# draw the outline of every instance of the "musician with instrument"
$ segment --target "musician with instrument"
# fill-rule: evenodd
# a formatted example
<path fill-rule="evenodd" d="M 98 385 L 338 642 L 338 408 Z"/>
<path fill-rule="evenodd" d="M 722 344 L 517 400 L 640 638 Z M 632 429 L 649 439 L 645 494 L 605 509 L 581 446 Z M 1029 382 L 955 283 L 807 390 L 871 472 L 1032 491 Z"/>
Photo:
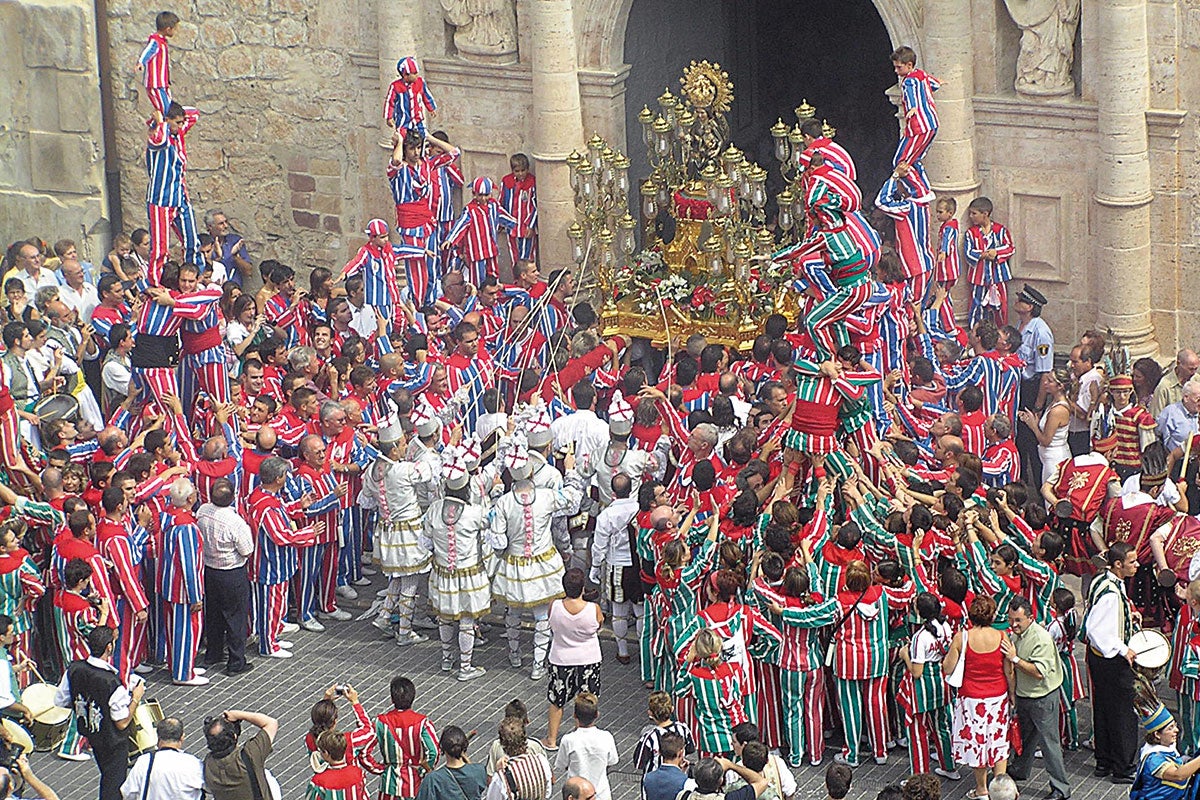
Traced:
<path fill-rule="evenodd" d="M 112 628 L 100 623 L 85 635 L 90 656 L 85 659 L 72 661 L 67 668 L 55 694 L 55 705 L 73 710 L 79 733 L 87 739 L 100 772 L 99 800 L 122 800 L 121 788 L 128 771 L 129 742 L 125 732 L 132 721 L 145 690 L 145 684 L 139 680 L 131 691 L 123 685 L 112 662 L 115 636 Z"/>
<path fill-rule="evenodd" d="M 1137 718 L 1134 708 L 1134 674 L 1132 669 L 1135 653 L 1128 643 L 1141 616 L 1134 611 L 1125 590 L 1125 580 L 1134 576 L 1139 566 L 1136 550 L 1125 542 L 1115 542 L 1106 553 L 1107 569 L 1094 578 L 1088 594 L 1087 608 L 1079 638 L 1088 644 L 1086 660 L 1092 686 L 1103 686 L 1106 690 L 1093 693 L 1093 721 L 1096 764 L 1094 774 L 1098 777 L 1111 777 L 1113 784 L 1132 784 L 1137 746 Z"/>

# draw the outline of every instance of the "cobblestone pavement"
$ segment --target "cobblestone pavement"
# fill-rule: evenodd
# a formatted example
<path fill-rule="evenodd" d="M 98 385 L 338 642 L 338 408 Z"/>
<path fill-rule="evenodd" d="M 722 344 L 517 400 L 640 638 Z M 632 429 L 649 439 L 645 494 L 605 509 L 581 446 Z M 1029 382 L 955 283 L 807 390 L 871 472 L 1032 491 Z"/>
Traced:
<path fill-rule="evenodd" d="M 287 637 L 295 643 L 296 658 L 281 660 L 252 657 L 255 670 L 233 679 L 214 669 L 207 687 L 175 687 L 161 669 L 150 676 L 147 696 L 157 698 L 167 715 L 182 717 L 186 731 L 185 750 L 202 757 L 205 747 L 200 729 L 204 716 L 232 708 L 264 712 L 280 719 L 280 730 L 269 766 L 281 782 L 284 800 L 300 800 L 310 775 L 303 737 L 309 725 L 309 709 L 328 686 L 338 682 L 352 682 L 371 716 L 390 709 L 387 685 L 395 674 L 409 675 L 417 685 L 416 709 L 430 716 L 438 732 L 449 723 L 480 732 L 469 753 L 481 761 L 495 733 L 504 703 L 517 696 L 531 708 L 531 736 L 545 734 L 545 681 L 535 683 L 528 678 L 531 644 L 529 630 L 522 633 L 526 665 L 521 673 L 508 666 L 500 626 L 487 626 L 488 644 L 476 649 L 476 664 L 488 669 L 486 676 L 465 684 L 440 671 L 440 648 L 432 631 L 430 643 L 402 649 L 383 639 L 367 621 L 328 623 L 326 632 L 318 634 L 301 631 Z M 615 735 L 622 760 L 610 773 L 614 799 L 637 799 L 637 780 L 630 763 L 631 750 L 646 720 L 645 691 L 639 680 L 636 660 L 626 667 L 615 661 L 615 644 L 608 638 L 602 643 L 603 656 L 600 726 Z M 32 768 L 66 800 L 96 798 L 98 779 L 94 763 L 65 762 L 48 754 L 35 754 Z M 867 764 L 857 769 L 850 798 L 871 800 L 882 786 L 908 776 L 906 750 L 893 750 L 886 765 Z M 1089 750 L 1066 754 L 1075 800 L 1125 797 L 1126 789 L 1092 777 Z M 823 767 L 797 769 L 798 800 L 818 800 L 824 797 Z M 1025 799 L 1042 799 L 1049 789 L 1044 772 L 1037 768 L 1021 788 Z M 964 798 L 972 784 L 966 769 L 963 781 L 942 783 L 947 800 Z M 365 610 L 375 592 L 366 588 L 360 600 L 342 606 L 358 614 Z M 1081 726 L 1090 729 L 1090 710 L 1080 710 Z M 569 708 L 562 733 L 572 730 Z M 349 710 L 343 703 L 341 720 L 351 719 Z M 369 781 L 368 788 L 375 791 L 377 781 Z M 826 752 L 826 765 L 835 751 Z"/>

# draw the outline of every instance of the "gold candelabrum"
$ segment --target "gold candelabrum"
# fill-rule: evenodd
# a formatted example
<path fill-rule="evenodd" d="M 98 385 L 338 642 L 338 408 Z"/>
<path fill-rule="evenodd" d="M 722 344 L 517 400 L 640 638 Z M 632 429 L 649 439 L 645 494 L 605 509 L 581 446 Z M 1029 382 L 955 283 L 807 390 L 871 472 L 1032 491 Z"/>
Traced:
<path fill-rule="evenodd" d="M 803 98 L 801 105 L 795 108 L 796 124 L 791 128 L 779 118 L 770 130 L 774 145 L 774 153 L 785 187 L 776 197 L 776 225 L 784 244 L 799 242 L 803 236 L 805 220 L 802 154 L 806 147 L 805 137 L 801 130 L 801 124 L 816 117 L 816 109 Z M 836 135 L 836 129 L 823 119 L 822 128 L 824 136 L 831 139 Z"/>
<path fill-rule="evenodd" d="M 570 171 L 570 183 L 574 191 L 575 217 L 567 232 L 572 244 L 572 256 L 583 277 L 592 275 L 601 287 L 611 285 L 617 266 L 626 263 L 635 250 L 637 222 L 628 211 L 630 159 L 614 148 L 596 133 L 587 143 L 585 153 L 573 152 L 566 158 Z"/>

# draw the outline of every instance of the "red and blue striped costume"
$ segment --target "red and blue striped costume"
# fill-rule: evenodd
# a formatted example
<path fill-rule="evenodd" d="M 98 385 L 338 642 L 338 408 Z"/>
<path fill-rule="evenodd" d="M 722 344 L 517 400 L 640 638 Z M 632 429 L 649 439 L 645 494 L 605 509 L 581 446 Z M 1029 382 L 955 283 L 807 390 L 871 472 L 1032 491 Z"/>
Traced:
<path fill-rule="evenodd" d="M 189 410 L 191 419 L 195 421 L 197 396 L 201 391 L 220 404 L 229 402 L 230 390 L 225 347 L 220 328 L 221 319 L 218 304 L 206 305 L 205 313 L 199 318 L 185 320 L 180 331 L 182 341 L 180 367 L 180 386 L 184 408 Z"/>
<path fill-rule="evenodd" d="M 840 171 L 853 181 L 857 179 L 856 166 L 852 157 L 843 147 L 827 137 L 822 136 L 813 140 L 802 152 L 800 156 L 800 167 L 803 171 L 809 168 L 813 155 L 821 154 L 826 164 Z"/>
<path fill-rule="evenodd" d="M 430 235 L 430 249 L 436 254 L 432 257 L 436 262 L 439 275 L 444 275 L 447 268 L 444 256 L 440 249 L 441 244 L 458 215 L 454 207 L 454 192 L 456 187 L 463 187 L 466 182 L 456 153 L 449 163 L 431 166 L 432 158 L 421 161 L 430 189 L 428 200 L 433 218 L 433 229 Z"/>
<path fill-rule="evenodd" d="M 148 620 L 136 621 L 136 614 L 149 611 L 149 602 L 144 589 L 142 563 L 145 557 L 149 532 L 139 527 L 136 539 L 127 522 L 118 522 L 102 516 L 98 521 L 96 540 L 99 550 L 112 566 L 113 587 L 117 596 L 117 602 L 113 612 L 118 617 L 117 636 L 113 662 L 123 683 L 128 681 L 130 673 L 146 656 L 148 644 Z"/>
<path fill-rule="evenodd" d="M 948 290 L 958 281 L 961 272 L 959 230 L 959 224 L 957 219 L 952 218 L 941 224 L 939 231 L 936 264 L 933 278 L 948 291 L 940 310 L 944 330 L 954 330 L 954 317 L 953 304 Z"/>
<path fill-rule="evenodd" d="M 417 76 L 412 83 L 406 82 L 402 77 L 392 82 L 385 100 L 384 118 L 391 126 L 401 131 L 414 131 L 424 138 L 426 131 L 424 122 L 426 111 L 435 111 L 437 106 L 422 77 Z"/>
<path fill-rule="evenodd" d="M 137 61 L 144 72 L 143 79 L 147 95 L 152 107 L 164 115 L 172 100 L 170 89 L 170 68 L 168 42 L 167 37 L 156 31 L 148 37 L 146 44 Z"/>
<path fill-rule="evenodd" d="M 463 275 L 477 288 L 487 276 L 498 277 L 499 271 L 497 259 L 498 251 L 496 239 L 499 227 L 503 226 L 511 232 L 517 228 L 517 222 L 499 202 L 490 197 L 476 198 L 468 203 L 446 235 L 445 243 L 458 250 L 460 256 L 466 263 Z"/>
<path fill-rule="evenodd" d="M 310 545 L 300 549 L 297 572 L 292 581 L 299 621 L 314 620 L 317 612 L 330 613 L 336 610 L 335 596 L 339 550 L 338 544 L 339 498 L 334 494 L 338 481 L 327 465 L 319 470 L 300 462 L 285 488 L 286 498 L 297 502 L 306 494 L 316 498 L 303 513 L 312 524 L 323 520 L 326 524 L 326 531 Z"/>
<path fill-rule="evenodd" d="M 501 179 L 501 191 L 500 202 L 502 206 L 516 222 L 508 237 L 509 250 L 514 266 L 519 260 L 528 261 L 536 259 L 537 247 L 537 229 L 538 219 L 537 210 L 536 179 L 532 173 L 528 173 L 524 179 L 519 180 L 510 172 Z"/>
<path fill-rule="evenodd" d="M 992 220 L 989 230 L 985 232 L 977 225 L 970 226 L 965 236 L 964 254 L 968 264 L 968 280 L 972 286 L 971 302 L 968 315 L 968 325 L 972 327 L 990 315 L 999 327 L 1006 324 L 1008 315 L 1006 282 L 1012 279 L 1010 261 L 1015 251 L 1009 232 L 1003 225 Z M 984 252 L 995 248 L 995 260 L 984 260 Z M 989 313 L 988 308 L 996 309 Z"/>
<path fill-rule="evenodd" d="M 268 322 L 284 331 L 286 346 L 290 349 L 296 346 L 306 346 L 310 344 L 308 310 L 310 305 L 302 301 L 293 305 L 292 300 L 278 292 L 266 302 L 263 313 Z"/>
<path fill-rule="evenodd" d="M 259 653 L 266 656 L 280 649 L 278 643 L 286 611 L 288 584 L 297 571 L 297 547 L 306 545 L 312 540 L 313 530 L 309 528 L 295 529 L 279 497 L 266 491 L 259 485 L 250 495 L 247 502 L 249 524 L 255 535 L 255 550 L 250 563 L 254 605 L 254 629 L 259 638 Z"/>
<path fill-rule="evenodd" d="M 922 163 L 923 156 L 935 137 L 938 129 L 938 116 L 932 94 L 941 86 L 937 79 L 919 69 L 914 69 L 901 79 L 902 101 L 901 109 L 904 114 L 904 130 L 893 160 L 893 168 L 902 162 L 909 164 L 915 173 L 913 177 L 923 188 L 926 193 L 931 192 Z"/>
<path fill-rule="evenodd" d="M 390 162 L 387 168 L 387 175 L 396 209 L 396 231 L 404 245 L 413 248 L 414 256 L 403 260 L 409 292 L 418 308 L 435 301 L 437 293 L 435 277 L 426 250 L 437 250 L 439 241 L 435 222 L 433 197 L 436 170 L 452 165 L 456 158 L 454 154 L 444 153 L 415 164 Z"/>
<path fill-rule="evenodd" d="M 326 464 L 357 464 L 360 468 L 360 473 L 355 475 L 340 473 L 335 476 L 339 482 L 347 485 L 348 491 L 341 501 L 341 544 L 337 579 L 338 585 L 345 585 L 362 578 L 362 557 L 364 542 L 369 535 L 374 521 L 374 514 L 358 505 L 357 499 L 362 489 L 361 474 L 378 455 L 374 448 L 364 444 L 357 439 L 353 428 L 347 427 L 333 440 L 326 439 Z"/>
<path fill-rule="evenodd" d="M 935 198 L 931 193 L 919 194 L 920 187 L 910 180 L 891 177 L 882 186 L 875 201 L 877 207 L 894 221 L 897 251 L 908 280 L 910 302 L 924 302 L 928 280 L 933 272 L 935 263 L 933 254 L 930 249 L 930 205 Z"/>
<path fill-rule="evenodd" d="M 979 355 L 964 364 L 942 365 L 941 370 L 945 378 L 948 395 L 955 395 L 968 386 L 978 386 L 983 394 L 982 411 L 987 415 L 1001 413 L 1014 420 L 1016 397 L 1020 382 L 1019 371 L 1006 366 L 1002 355 L 993 350 Z"/>
<path fill-rule="evenodd" d="M 148 177 L 146 199 L 151 239 L 151 249 L 148 267 L 149 285 L 158 286 L 168 255 L 169 231 L 173 227 L 184 245 L 184 261 L 203 267 L 204 262 L 199 250 L 198 228 L 187 190 L 185 176 L 187 159 L 185 137 L 198 120 L 200 111 L 187 107 L 184 121 L 178 133 L 172 133 L 167 121 L 156 124 L 151 122 L 151 131 L 147 141 L 145 161 Z"/>
<path fill-rule="evenodd" d="M 199 646 L 202 622 L 202 611 L 193 611 L 192 606 L 204 602 L 204 585 L 203 542 L 196 520 L 189 510 L 171 506 L 159 516 L 163 548 L 158 563 L 157 589 L 167 605 L 165 610 L 168 660 L 172 680 L 185 681 L 195 678 L 195 657 Z"/>
<path fill-rule="evenodd" d="M 211 288 L 184 295 L 172 291 L 175 305 L 161 305 L 149 298 L 143 305 L 135 325 L 135 354 L 137 351 L 137 336 L 172 338 L 178 335 L 185 321 L 202 319 L 221 298 L 221 289 Z M 163 397 L 170 395 L 179 395 L 175 369 L 167 364 L 142 367 L 135 356 L 131 370 L 134 380 L 141 389 L 144 397 L 150 396 L 161 405 Z"/>
<path fill-rule="evenodd" d="M 382 248 L 367 243 L 361 247 L 356 255 L 343 267 L 338 280 L 353 276 L 361 271 L 364 279 L 364 304 L 377 308 L 390 320 L 400 300 L 400 292 L 396 277 L 396 259 L 424 256 L 424 248 L 416 249 L 410 246 L 390 244 Z"/>
<path fill-rule="evenodd" d="M 201 504 L 210 502 L 213 484 L 221 478 L 227 478 L 232 482 L 235 494 L 234 499 L 235 505 L 241 496 L 240 491 L 242 484 L 242 457 L 243 449 L 240 438 L 236 433 L 233 426 L 227 422 L 221 427 L 227 446 L 227 457 L 217 460 L 197 459 L 193 464 L 192 480 L 194 481 Z"/>

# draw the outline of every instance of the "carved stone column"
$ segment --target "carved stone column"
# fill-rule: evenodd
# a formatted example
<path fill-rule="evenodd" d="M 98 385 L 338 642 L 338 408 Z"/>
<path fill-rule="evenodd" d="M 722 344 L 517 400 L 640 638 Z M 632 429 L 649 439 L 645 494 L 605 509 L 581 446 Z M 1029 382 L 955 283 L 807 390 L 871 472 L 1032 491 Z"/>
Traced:
<path fill-rule="evenodd" d="M 533 100 L 532 157 L 538 184 L 539 239 L 540 261 L 544 269 L 571 265 L 570 243 L 565 232 L 574 217 L 574 196 L 570 186 L 566 158 L 572 150 L 583 146 L 583 134 L 576 44 L 572 0 L 532 0 L 528 3 L 530 32 Z"/>
<path fill-rule="evenodd" d="M 925 4 L 925 68 L 942 83 L 935 96 L 939 119 L 938 133 L 925 159 L 925 166 L 932 186 L 939 195 L 949 194 L 959 201 L 959 213 L 965 216 L 965 207 L 980 185 L 976 164 L 974 137 L 974 116 L 972 100 L 974 89 L 973 54 L 970 0 L 928 0 Z"/>
<path fill-rule="evenodd" d="M 379 2 L 377 18 L 379 49 L 380 95 L 371 103 L 378 108 L 373 116 L 382 121 L 383 113 L 383 103 L 387 87 L 399 77 L 395 66 L 399 60 L 406 56 L 418 57 L 418 63 L 420 67 L 419 48 L 419 13 L 402 13 L 397 5 L 386 2 Z"/>
<path fill-rule="evenodd" d="M 1132 357 L 1159 355 L 1150 313 L 1151 247 L 1150 208 L 1153 195 L 1149 161 L 1146 113 L 1149 101 L 1149 74 L 1146 0 L 1100 0 L 1096 5 L 1100 41 L 1105 42 L 1105 57 L 1098 61 L 1098 85 L 1104 88 L 1097 94 L 1099 155 L 1096 190 L 1094 195 L 1095 231 L 1092 262 L 1098 300 L 1098 327 L 1111 328 L 1128 348 Z"/>

